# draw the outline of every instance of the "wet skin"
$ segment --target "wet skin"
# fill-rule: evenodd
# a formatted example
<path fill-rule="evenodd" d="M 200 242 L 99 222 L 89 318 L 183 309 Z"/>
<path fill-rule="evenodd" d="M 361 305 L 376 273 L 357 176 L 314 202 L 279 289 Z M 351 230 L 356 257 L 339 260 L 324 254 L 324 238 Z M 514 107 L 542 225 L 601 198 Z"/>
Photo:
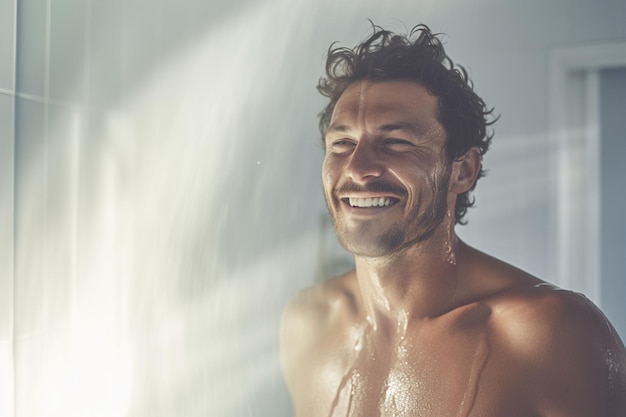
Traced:
<path fill-rule="evenodd" d="M 337 103 L 327 137 L 323 175 L 324 195 L 340 241 L 355 255 L 356 270 L 299 293 L 284 311 L 281 334 L 281 361 L 295 416 L 413 416 L 436 417 L 465 416 L 496 417 L 626 417 L 626 351 L 605 317 L 584 297 L 549 286 L 542 281 L 470 247 L 456 238 L 447 207 L 453 207 L 456 196 L 472 186 L 481 163 L 476 148 L 457 160 L 448 162 L 443 149 L 446 133 L 437 120 L 437 99 L 416 83 L 398 82 L 356 83 L 349 87 Z M 367 205 L 367 197 L 380 203 L 374 207 L 352 207 Z"/>
<path fill-rule="evenodd" d="M 292 397 L 294 416 L 400 416 L 561 417 L 624 416 L 626 384 L 624 373 L 626 357 L 623 346 L 608 324 L 590 302 L 578 295 L 542 284 L 539 280 L 460 243 L 458 265 L 469 270 L 459 278 L 481 280 L 485 289 L 463 297 L 448 311 L 428 317 L 409 319 L 404 333 L 401 326 L 374 327 L 367 319 L 367 307 L 354 272 L 302 292 L 290 304 L 283 320 L 283 360 L 286 380 Z"/>

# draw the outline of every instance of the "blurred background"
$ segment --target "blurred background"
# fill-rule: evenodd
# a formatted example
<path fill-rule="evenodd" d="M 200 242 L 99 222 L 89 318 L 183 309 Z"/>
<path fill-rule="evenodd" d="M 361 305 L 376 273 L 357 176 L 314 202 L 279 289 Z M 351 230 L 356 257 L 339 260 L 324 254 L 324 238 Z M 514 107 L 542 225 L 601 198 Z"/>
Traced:
<path fill-rule="evenodd" d="M 424 0 L 420 1 L 314 0 L 0 0 L 0 416 L 220 416 L 290 416 L 289 399 L 281 378 L 278 355 L 278 327 L 281 310 L 296 291 L 351 267 L 351 258 L 338 247 L 327 218 L 320 185 L 321 150 L 316 117 L 324 103 L 315 90 L 328 46 L 334 41 L 352 47 L 372 31 L 366 19 L 401 33 L 422 22 L 441 34 L 451 57 L 468 69 L 478 93 L 501 115 L 492 148 L 483 161 L 489 173 L 476 187 L 477 208 L 469 210 L 469 225 L 456 228 L 465 241 L 555 284 L 582 292 L 599 304 L 624 337 L 626 333 L 626 222 L 623 218 L 626 144 L 626 2 L 619 0 Z"/>

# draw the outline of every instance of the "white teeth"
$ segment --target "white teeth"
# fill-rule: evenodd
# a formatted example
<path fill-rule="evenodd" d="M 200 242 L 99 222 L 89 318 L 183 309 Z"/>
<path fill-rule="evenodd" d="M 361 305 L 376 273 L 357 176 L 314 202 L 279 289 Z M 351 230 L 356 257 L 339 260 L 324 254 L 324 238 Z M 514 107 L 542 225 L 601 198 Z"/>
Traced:
<path fill-rule="evenodd" d="M 389 206 L 391 202 L 390 198 L 386 198 L 382 197 L 378 198 L 355 198 L 349 197 L 349 204 L 353 207 L 378 207 Z"/>

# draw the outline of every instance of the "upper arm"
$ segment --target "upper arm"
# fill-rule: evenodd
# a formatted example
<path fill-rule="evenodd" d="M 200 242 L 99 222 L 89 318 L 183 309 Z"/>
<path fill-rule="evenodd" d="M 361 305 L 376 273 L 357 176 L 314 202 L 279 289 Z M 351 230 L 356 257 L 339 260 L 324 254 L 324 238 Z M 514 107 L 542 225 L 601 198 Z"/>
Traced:
<path fill-rule="evenodd" d="M 297 409 L 299 403 L 310 387 L 309 386 L 316 346 L 319 342 L 320 334 L 323 330 L 325 313 L 324 305 L 318 301 L 317 289 L 308 289 L 296 295 L 282 312 L 280 331 L 280 358 L 283 377 L 290 394 L 294 408 Z"/>
<path fill-rule="evenodd" d="M 305 312 L 304 312 L 300 302 L 301 294 L 290 301 L 283 311 L 281 318 L 280 331 L 280 362 L 284 380 L 290 393 L 293 398 L 293 391 L 297 374 L 296 371 L 296 365 L 299 359 L 302 355 L 303 346 L 302 337 L 307 326 L 304 322 L 307 321 Z"/>
<path fill-rule="evenodd" d="M 623 389 L 625 366 L 624 347 L 602 314 L 591 302 L 575 294 L 563 291 L 559 291 L 541 300 L 541 305 L 537 311 L 538 315 L 532 318 L 534 333 L 527 335 L 532 339 L 530 352 L 534 353 L 525 358 L 530 370 L 532 402 L 540 415 L 547 417 L 609 417 L 626 416 L 626 410 L 624 406 Z"/>

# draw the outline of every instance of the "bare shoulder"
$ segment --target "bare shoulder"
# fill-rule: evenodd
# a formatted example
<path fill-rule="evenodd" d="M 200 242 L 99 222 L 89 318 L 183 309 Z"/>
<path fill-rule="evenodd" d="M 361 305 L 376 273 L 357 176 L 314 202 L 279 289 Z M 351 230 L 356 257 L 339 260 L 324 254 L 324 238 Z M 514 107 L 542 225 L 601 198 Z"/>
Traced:
<path fill-rule="evenodd" d="M 492 311 L 492 323 L 499 334 L 520 352 L 534 356 L 540 352 L 549 353 L 560 343 L 571 342 L 578 338 L 580 342 L 577 346 L 588 347 L 594 344 L 606 348 L 622 345 L 617 334 L 604 315 L 591 301 L 581 294 L 559 288 L 508 264 L 476 250 L 468 247 L 469 259 L 468 266 L 469 274 L 474 281 L 480 283 L 475 287 L 483 289 L 474 291 L 475 297 L 486 303 Z"/>
<path fill-rule="evenodd" d="M 555 287 L 506 263 L 468 247 L 467 256 L 469 273 L 473 281 L 478 283 L 477 300 L 489 307 L 489 330 L 493 351 L 497 353 L 499 365 L 505 374 L 514 377 L 516 392 L 528 395 L 528 403 L 533 405 L 536 414 L 547 417 L 601 416 L 606 417 L 626 416 L 626 350 L 617 333 L 601 311 L 583 295 Z"/>
<path fill-rule="evenodd" d="M 282 328 L 289 331 L 300 329 L 303 324 L 307 324 L 307 332 L 324 327 L 336 316 L 341 316 L 345 311 L 356 308 L 356 284 L 355 273 L 352 271 L 338 277 L 305 289 L 296 294 L 287 305 L 283 312 L 282 319 Z"/>
<path fill-rule="evenodd" d="M 492 322 L 495 339 L 519 367 L 521 380 L 533 387 L 529 392 L 542 416 L 616 416 L 626 415 L 626 351 L 617 333 L 603 314 L 592 302 L 582 295 L 544 283 L 514 287 L 494 297 L 489 303 L 492 309 Z"/>
<path fill-rule="evenodd" d="M 357 295 L 354 271 L 338 277 L 321 283 L 303 290 L 294 296 L 284 309 L 281 320 L 280 339 L 281 363 L 285 380 L 289 389 L 293 390 L 298 384 L 296 380 L 297 376 L 307 374 L 305 367 L 313 364 L 313 356 L 322 351 L 323 345 L 330 335 L 343 325 L 356 313 L 357 305 Z"/>

